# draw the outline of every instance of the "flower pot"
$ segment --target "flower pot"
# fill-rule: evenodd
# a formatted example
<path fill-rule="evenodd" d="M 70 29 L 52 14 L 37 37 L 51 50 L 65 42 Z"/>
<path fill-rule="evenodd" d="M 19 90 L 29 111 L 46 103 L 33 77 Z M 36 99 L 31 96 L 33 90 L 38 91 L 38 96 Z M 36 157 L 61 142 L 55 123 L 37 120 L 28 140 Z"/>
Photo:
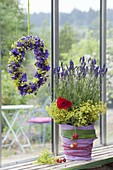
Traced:
<path fill-rule="evenodd" d="M 64 153 L 67 160 L 90 160 L 92 159 L 91 155 L 93 146 L 93 141 L 97 138 L 95 132 L 94 125 L 85 126 L 75 127 L 71 125 L 61 124 L 60 125 L 61 130 L 62 144 L 64 149 Z"/>

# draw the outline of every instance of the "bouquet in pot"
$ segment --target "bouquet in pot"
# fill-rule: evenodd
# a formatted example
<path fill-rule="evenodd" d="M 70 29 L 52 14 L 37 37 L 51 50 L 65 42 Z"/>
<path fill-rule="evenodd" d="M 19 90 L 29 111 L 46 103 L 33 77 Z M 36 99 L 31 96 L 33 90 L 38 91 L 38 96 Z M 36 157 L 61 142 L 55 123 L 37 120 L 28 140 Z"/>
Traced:
<path fill-rule="evenodd" d="M 65 153 L 67 159 L 76 160 L 90 160 L 91 158 L 91 153 L 93 145 L 93 141 L 96 139 L 96 135 L 94 127 L 94 123 L 99 119 L 99 115 L 102 113 L 106 113 L 106 104 L 100 100 L 100 77 L 102 78 L 106 75 L 107 69 L 105 65 L 105 63 L 101 69 L 97 64 L 96 59 L 85 59 L 85 57 L 81 57 L 83 58 L 80 58 L 80 64 L 76 67 L 71 59 L 70 61 L 70 65 L 63 66 L 63 63 L 58 67 L 54 69 L 54 75 L 59 79 L 56 83 L 55 89 L 56 95 L 56 101 L 52 102 L 51 106 L 47 108 L 48 113 L 54 121 L 60 125 L 62 133 L 62 139 L 64 150 L 64 155 Z"/>

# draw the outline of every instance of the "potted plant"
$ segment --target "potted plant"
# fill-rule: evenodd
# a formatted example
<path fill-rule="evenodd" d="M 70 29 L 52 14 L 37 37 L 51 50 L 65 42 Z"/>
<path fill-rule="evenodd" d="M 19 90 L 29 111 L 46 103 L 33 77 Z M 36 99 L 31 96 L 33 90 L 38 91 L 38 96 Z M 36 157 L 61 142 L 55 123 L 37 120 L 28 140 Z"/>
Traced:
<path fill-rule="evenodd" d="M 93 145 L 93 141 L 97 138 L 96 135 L 94 126 L 95 122 L 99 119 L 99 115 L 103 113 L 106 113 L 106 104 L 100 100 L 100 77 L 104 77 L 107 71 L 107 69 L 105 65 L 105 63 L 101 69 L 97 64 L 97 63 L 96 59 L 90 59 L 92 58 L 86 59 L 85 57 L 81 57 L 83 58 L 80 58 L 80 64 L 76 67 L 71 59 L 70 61 L 70 65 L 64 67 L 62 62 L 61 65 L 54 69 L 54 75 L 59 79 L 56 82 L 55 90 L 56 94 L 56 101 L 51 103 L 51 106 L 47 108 L 48 113 L 54 121 L 60 125 L 62 134 L 62 142 L 64 149 L 64 153 L 66 157 L 66 159 L 75 160 L 90 160 L 91 158 L 91 154 Z"/>

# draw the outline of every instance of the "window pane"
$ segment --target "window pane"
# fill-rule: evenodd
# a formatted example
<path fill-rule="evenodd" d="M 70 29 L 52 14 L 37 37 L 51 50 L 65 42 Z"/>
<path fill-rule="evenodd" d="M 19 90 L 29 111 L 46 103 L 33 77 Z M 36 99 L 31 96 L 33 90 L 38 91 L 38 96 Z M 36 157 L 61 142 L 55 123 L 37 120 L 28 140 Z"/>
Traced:
<path fill-rule="evenodd" d="M 107 3 L 107 40 L 106 53 L 107 51 L 106 58 L 107 66 L 108 70 L 107 75 L 107 102 L 108 106 L 107 117 L 107 142 L 108 144 L 113 143 L 113 137 L 112 133 L 113 123 L 113 47 L 112 49 L 113 43 L 113 21 L 112 23 L 113 19 L 113 5 L 112 0 L 108 0 Z"/>
<path fill-rule="evenodd" d="M 1 47 L 2 57 L 2 117 L 2 164 L 4 164 L 27 159 L 39 156 L 43 149 L 44 148 L 51 150 L 51 123 L 49 118 L 48 120 L 48 115 L 46 111 L 46 105 L 50 104 L 50 90 L 48 85 L 50 82 L 50 78 L 48 78 L 47 82 L 40 88 L 36 95 L 32 94 L 28 94 L 24 96 L 21 96 L 18 91 L 14 85 L 8 72 L 7 71 L 7 66 L 9 58 L 9 52 L 11 49 L 11 45 L 16 41 L 23 36 L 28 36 L 28 30 L 27 26 L 28 20 L 28 0 L 23 0 L 19 1 L 19 5 L 17 0 L 2 0 L 2 5 L 0 2 L 0 8 L 1 24 L 1 28 L 0 32 L 2 49 Z M 45 49 L 49 49 L 49 57 L 48 61 L 50 62 L 51 55 L 50 42 L 51 38 L 50 37 L 50 32 L 51 28 L 50 24 L 51 10 L 51 0 L 42 0 L 30 2 L 30 20 L 31 24 L 30 29 L 31 35 L 38 37 L 44 41 Z M 27 49 L 25 56 L 26 60 L 22 63 L 26 73 L 28 77 L 28 81 L 32 82 L 34 75 L 36 71 L 36 67 L 34 65 L 36 61 L 33 51 L 28 51 Z"/>
<path fill-rule="evenodd" d="M 87 58 L 89 57 L 96 58 L 99 65 L 100 51 L 100 1 L 96 0 L 95 1 L 91 0 L 70 0 L 64 1 L 66 0 L 60 0 L 59 3 L 59 13 L 60 11 L 59 20 L 59 42 L 60 58 L 60 62 L 63 61 L 65 66 L 65 64 L 69 64 L 70 59 L 72 59 L 76 65 L 77 63 L 78 65 L 79 60 L 83 55 Z M 96 131 L 98 138 L 94 143 L 94 146 L 100 145 L 100 133 L 99 122 L 96 122 L 95 127 L 96 127 Z"/>

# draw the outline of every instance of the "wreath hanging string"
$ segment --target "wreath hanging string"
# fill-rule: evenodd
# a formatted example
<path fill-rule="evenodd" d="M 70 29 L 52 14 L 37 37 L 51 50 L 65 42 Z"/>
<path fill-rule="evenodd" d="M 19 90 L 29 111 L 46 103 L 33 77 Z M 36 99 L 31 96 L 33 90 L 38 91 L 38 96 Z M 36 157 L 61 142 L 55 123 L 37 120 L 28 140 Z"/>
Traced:
<path fill-rule="evenodd" d="M 18 39 L 12 46 L 12 48 L 10 52 L 10 56 L 8 64 L 8 72 L 9 72 L 14 83 L 18 89 L 20 94 L 23 95 L 34 93 L 36 94 L 36 93 L 41 86 L 46 82 L 48 76 L 46 73 L 49 71 L 50 67 L 48 62 L 48 58 L 49 54 L 48 50 L 44 48 L 44 42 L 39 37 L 35 36 L 29 36 L 30 30 L 30 22 L 29 15 L 30 17 L 29 10 L 29 0 L 28 1 L 28 36 L 24 36 Z M 28 81 L 28 77 L 26 71 L 25 73 L 24 68 L 22 64 L 25 58 L 25 55 L 27 50 L 29 51 L 33 50 L 34 56 L 36 60 L 35 64 L 34 64 L 36 68 L 36 72 L 35 73 L 32 81 Z"/>

